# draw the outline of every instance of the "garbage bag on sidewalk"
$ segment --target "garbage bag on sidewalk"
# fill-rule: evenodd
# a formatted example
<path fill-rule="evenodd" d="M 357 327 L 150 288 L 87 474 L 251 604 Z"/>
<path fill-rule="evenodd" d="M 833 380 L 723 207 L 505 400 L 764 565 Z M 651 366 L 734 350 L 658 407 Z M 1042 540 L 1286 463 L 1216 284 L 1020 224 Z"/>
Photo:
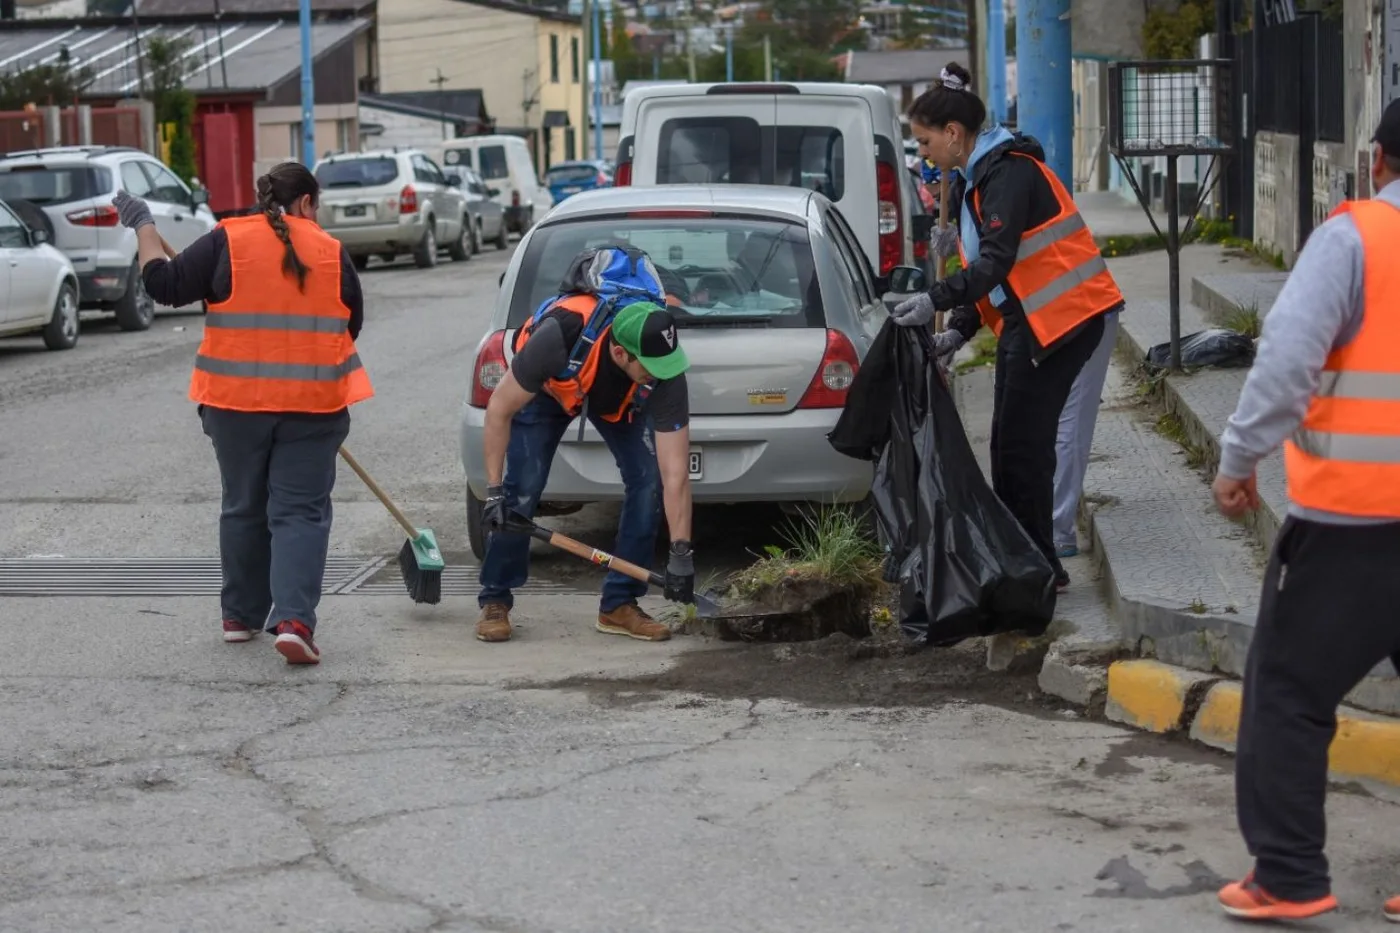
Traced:
<path fill-rule="evenodd" d="M 952 397 L 933 363 L 931 339 L 923 328 L 904 328 L 887 321 L 866 357 L 851 388 L 846 408 L 828 439 L 843 454 L 877 462 L 872 494 L 878 521 L 888 549 L 887 574 L 901 581 L 901 629 L 920 644 L 947 645 L 968 637 L 1012 631 L 1041 635 L 1052 620 L 1056 599 L 1053 568 L 986 482 L 963 428 Z"/>
<path fill-rule="evenodd" d="M 1199 367 L 1214 366 L 1222 368 L 1238 368 L 1252 365 L 1255 353 L 1254 341 L 1239 332 L 1223 328 L 1212 328 L 1180 337 L 1182 363 L 1183 367 Z M 1164 369 L 1170 365 L 1170 342 L 1153 345 L 1148 351 L 1146 361 L 1149 367 L 1155 369 Z"/>

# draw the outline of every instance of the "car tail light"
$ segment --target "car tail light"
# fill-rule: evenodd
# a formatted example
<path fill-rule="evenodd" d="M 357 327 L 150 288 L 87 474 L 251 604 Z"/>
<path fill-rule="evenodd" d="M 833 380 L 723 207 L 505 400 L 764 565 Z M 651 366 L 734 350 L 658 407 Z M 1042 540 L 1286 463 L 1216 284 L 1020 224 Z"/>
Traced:
<path fill-rule="evenodd" d="M 411 186 L 405 186 L 400 193 L 399 202 L 399 206 L 400 212 L 405 214 L 416 213 L 418 209 L 418 198 L 416 190 Z"/>
<path fill-rule="evenodd" d="M 614 187 L 630 186 L 632 171 L 632 166 L 631 162 L 622 162 L 617 165 L 613 183 Z"/>
<path fill-rule="evenodd" d="M 898 208 L 899 194 L 897 178 L 894 166 L 881 161 L 877 166 L 878 227 L 880 275 L 888 275 L 892 269 L 899 265 L 902 257 L 902 232 Z"/>
<path fill-rule="evenodd" d="M 836 330 L 828 329 L 826 333 L 826 347 L 822 363 L 797 407 L 803 409 L 827 409 L 844 407 L 849 389 L 860 365 L 854 346 L 844 334 Z"/>
<path fill-rule="evenodd" d="M 505 343 L 505 331 L 496 331 L 489 336 L 483 345 L 474 364 L 469 405 L 483 409 L 487 407 L 492 394 L 507 372 L 507 367 L 504 349 Z"/>
<path fill-rule="evenodd" d="M 119 215 L 117 209 L 109 204 L 97 207 L 65 214 L 67 220 L 74 225 L 94 227 L 116 227 L 119 222 Z"/>
<path fill-rule="evenodd" d="M 917 259 L 923 260 L 927 259 L 929 244 L 927 241 L 916 241 L 914 245 L 914 254 Z"/>
<path fill-rule="evenodd" d="M 513 207 L 520 207 L 520 191 L 513 189 L 512 192 L 511 203 Z"/>

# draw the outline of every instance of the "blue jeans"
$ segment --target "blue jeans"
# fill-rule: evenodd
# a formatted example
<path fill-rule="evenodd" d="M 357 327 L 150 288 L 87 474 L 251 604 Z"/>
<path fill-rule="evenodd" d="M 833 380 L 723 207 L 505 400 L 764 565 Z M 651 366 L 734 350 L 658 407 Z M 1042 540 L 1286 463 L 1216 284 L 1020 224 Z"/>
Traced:
<path fill-rule="evenodd" d="M 661 484 L 652 431 L 644 414 L 638 414 L 633 421 L 608 422 L 589 414 L 589 420 L 611 451 L 624 483 L 625 494 L 613 555 L 650 570 L 661 516 L 660 503 Z M 546 484 L 557 447 L 572 421 L 555 400 L 541 394 L 513 416 L 503 481 L 506 507 L 533 519 Z M 480 572 L 479 605 L 498 604 L 513 607 L 513 589 L 523 586 L 528 578 L 531 539 L 527 534 L 501 532 L 489 535 Z M 609 572 L 603 582 L 599 612 L 610 613 L 624 604 L 634 603 L 645 594 L 648 586 L 616 572 Z"/>

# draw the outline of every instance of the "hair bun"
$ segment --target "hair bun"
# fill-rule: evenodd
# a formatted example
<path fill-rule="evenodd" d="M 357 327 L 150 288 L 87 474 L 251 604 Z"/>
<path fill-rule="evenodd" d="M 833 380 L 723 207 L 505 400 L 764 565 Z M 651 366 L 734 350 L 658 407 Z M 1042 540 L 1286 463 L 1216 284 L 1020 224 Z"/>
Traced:
<path fill-rule="evenodd" d="M 943 86 L 951 90 L 970 90 L 972 82 L 970 73 L 959 63 L 954 62 L 948 64 L 941 70 L 940 81 Z"/>

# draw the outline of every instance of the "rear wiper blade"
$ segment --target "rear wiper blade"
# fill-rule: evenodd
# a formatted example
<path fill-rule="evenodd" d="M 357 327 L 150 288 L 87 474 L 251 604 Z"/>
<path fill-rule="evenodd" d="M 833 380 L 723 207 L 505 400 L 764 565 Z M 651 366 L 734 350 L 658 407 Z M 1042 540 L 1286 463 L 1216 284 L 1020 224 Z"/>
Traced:
<path fill-rule="evenodd" d="M 752 326 L 766 326 L 772 321 L 772 315 L 730 314 L 696 315 L 687 313 L 673 317 L 677 327 Z"/>

